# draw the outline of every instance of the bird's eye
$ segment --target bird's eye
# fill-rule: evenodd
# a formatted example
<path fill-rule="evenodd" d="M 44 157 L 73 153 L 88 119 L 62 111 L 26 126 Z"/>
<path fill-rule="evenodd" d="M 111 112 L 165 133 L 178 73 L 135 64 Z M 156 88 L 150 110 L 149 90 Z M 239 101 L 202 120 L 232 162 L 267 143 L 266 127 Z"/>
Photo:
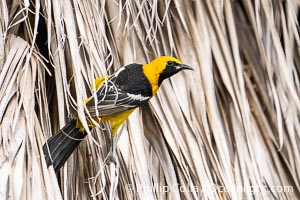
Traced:
<path fill-rule="evenodd" d="M 167 64 L 168 66 L 172 67 L 174 63 L 172 61 L 168 61 Z"/>

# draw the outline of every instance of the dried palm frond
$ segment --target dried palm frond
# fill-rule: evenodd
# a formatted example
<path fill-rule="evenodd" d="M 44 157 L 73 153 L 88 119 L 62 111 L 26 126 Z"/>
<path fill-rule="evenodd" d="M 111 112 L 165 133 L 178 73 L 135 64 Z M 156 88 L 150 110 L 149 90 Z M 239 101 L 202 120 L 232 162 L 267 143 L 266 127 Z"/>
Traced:
<path fill-rule="evenodd" d="M 37 1 L 0 1 L 0 175 L 2 179 L 0 186 L 0 199 L 90 199 L 247 199 L 297 199 L 300 195 L 300 119 L 300 76 L 299 29 L 300 4 L 298 0 L 284 1 L 212 1 L 208 0 L 194 1 L 175 0 L 171 1 L 92 1 L 57 1 L 35 0 Z M 160 55 L 174 55 L 194 68 L 194 72 L 185 72 L 166 81 L 149 104 L 134 112 L 120 130 L 117 151 L 119 164 L 115 170 L 114 165 L 102 167 L 110 146 L 109 128 L 102 124 L 90 133 L 88 139 L 82 143 L 58 175 L 51 168 L 47 169 L 41 147 L 49 137 L 66 124 L 76 111 L 84 126 L 87 126 L 84 115 L 84 99 L 91 94 L 91 84 L 96 77 L 112 73 L 120 67 L 133 62 L 145 63 Z"/>

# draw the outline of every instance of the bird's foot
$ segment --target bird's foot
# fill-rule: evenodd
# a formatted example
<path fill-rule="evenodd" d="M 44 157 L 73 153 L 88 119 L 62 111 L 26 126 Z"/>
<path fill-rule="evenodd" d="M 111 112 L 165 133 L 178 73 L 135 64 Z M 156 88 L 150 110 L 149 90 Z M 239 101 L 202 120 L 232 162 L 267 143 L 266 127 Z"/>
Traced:
<path fill-rule="evenodd" d="M 115 154 L 111 149 L 109 153 L 107 156 L 104 161 L 104 165 L 110 165 L 112 163 L 115 165 L 119 164 L 118 163 L 117 158 Z"/>

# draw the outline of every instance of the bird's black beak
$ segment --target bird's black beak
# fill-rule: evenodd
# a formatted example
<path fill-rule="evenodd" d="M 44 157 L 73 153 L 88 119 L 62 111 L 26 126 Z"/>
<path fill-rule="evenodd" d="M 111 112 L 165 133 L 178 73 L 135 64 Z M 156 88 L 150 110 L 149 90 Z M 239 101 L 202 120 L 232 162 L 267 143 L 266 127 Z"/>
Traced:
<path fill-rule="evenodd" d="M 176 66 L 177 71 L 186 70 L 192 70 L 194 69 L 189 66 L 184 64 L 181 64 Z"/>

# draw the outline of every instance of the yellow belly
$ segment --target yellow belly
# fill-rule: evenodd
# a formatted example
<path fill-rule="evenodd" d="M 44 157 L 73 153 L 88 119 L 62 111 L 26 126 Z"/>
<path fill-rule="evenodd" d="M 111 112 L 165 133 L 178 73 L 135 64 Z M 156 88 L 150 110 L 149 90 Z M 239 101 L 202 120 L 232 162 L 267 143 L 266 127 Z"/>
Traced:
<path fill-rule="evenodd" d="M 131 109 L 131 110 L 126 111 L 118 114 L 106 116 L 101 117 L 100 119 L 96 117 L 93 117 L 93 121 L 94 120 L 99 123 L 104 122 L 109 122 L 111 129 L 111 133 L 114 138 L 117 133 L 118 129 L 128 117 L 135 109 Z M 77 120 L 76 128 L 79 128 L 82 133 L 85 130 L 80 121 L 81 120 Z M 87 121 L 88 125 L 90 128 L 91 129 L 95 128 L 95 126 L 93 122 L 89 119 L 87 117 Z"/>
<path fill-rule="evenodd" d="M 131 110 L 126 111 L 115 115 L 105 116 L 101 118 L 101 121 L 105 121 L 109 122 L 110 125 L 112 130 L 112 137 L 116 137 L 115 136 L 117 133 L 118 129 L 128 117 L 135 109 L 131 109 Z"/>

